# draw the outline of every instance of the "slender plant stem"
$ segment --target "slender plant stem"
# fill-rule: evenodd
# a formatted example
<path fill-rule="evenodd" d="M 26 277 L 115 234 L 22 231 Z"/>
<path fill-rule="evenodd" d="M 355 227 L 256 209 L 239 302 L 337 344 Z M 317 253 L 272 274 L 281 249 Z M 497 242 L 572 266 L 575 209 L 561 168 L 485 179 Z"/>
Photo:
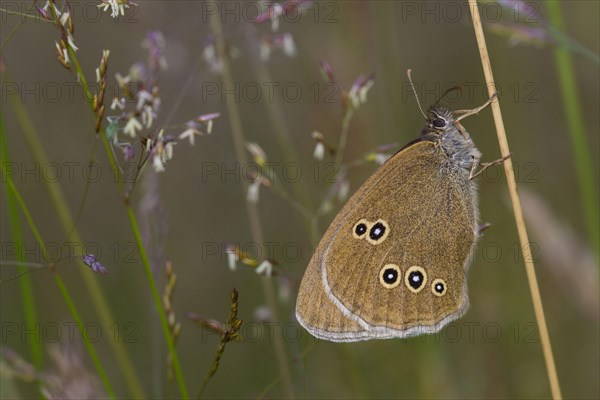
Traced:
<path fill-rule="evenodd" d="M 148 282 L 156 309 L 158 313 L 164 338 L 166 342 L 169 353 L 172 358 L 173 365 L 176 379 L 181 396 L 186 399 L 189 398 L 178 356 L 176 351 L 172 334 L 169 328 L 168 322 L 161 296 L 157 288 L 156 282 L 152 271 L 145 247 L 143 243 L 134 211 L 129 201 L 126 201 L 126 207 L 128 216 L 141 259 L 143 268 Z M 102 128 L 99 133 L 103 143 L 112 169 L 115 174 L 120 190 L 124 189 L 123 181 L 120 178 L 119 168 L 107 138 Z M 92 96 L 76 56 L 70 47 L 69 53 L 81 82 L 89 103 L 92 107 Z"/>
<path fill-rule="evenodd" d="M 58 273 L 52 272 L 59 289 L 59 290 L 71 313 L 76 322 L 82 336 L 84 344 L 107 393 L 111 399 L 115 399 L 116 397 L 108 378 L 93 346 L 86 336 L 82 320 L 76 308 L 72 298 Z M 24 201 L 14 184 L 10 176 L 5 169 L 5 164 L 0 164 L 2 174 L 6 182 L 8 188 L 21 208 L 27 222 L 44 256 L 45 253 L 45 243 L 42 238 Z"/>
<path fill-rule="evenodd" d="M 554 56 L 562 94 L 561 98 L 569 130 L 577 173 L 578 183 L 580 188 L 583 211 L 590 241 L 594 250 L 597 262 L 600 257 L 600 227 L 599 202 L 597 188 L 597 181 L 594 175 L 594 166 L 592 162 L 586 136 L 584 119 L 582 115 L 580 102 L 573 68 L 566 35 L 562 34 L 554 35 L 559 41 L 559 45 L 554 50 Z M 546 5 L 548 9 L 549 19 L 555 31 L 561 33 L 564 29 L 564 23 L 561 13 L 561 2 L 547 0 Z"/>
<path fill-rule="evenodd" d="M 142 261 L 142 263 L 151 291 L 152 295 L 159 317 L 164 337 L 166 341 L 169 352 L 172 356 L 173 365 L 181 396 L 186 399 L 190 398 L 186 388 L 179 360 L 175 349 L 175 345 L 172 334 L 170 330 L 165 310 L 163 305 L 161 296 L 159 292 L 150 266 L 150 262 L 147 253 L 143 244 L 141 236 L 133 210 L 129 205 L 127 211 L 130 222 Z"/>
<path fill-rule="evenodd" d="M 30 14 L 19 12 L 14 11 L 3 8 L 0 7 L 0 12 L 8 15 L 12 15 L 19 16 L 23 18 L 27 18 L 34 19 L 38 21 L 49 23 L 54 23 L 52 22 L 54 21 L 45 19 L 40 16 L 36 14 Z"/>
<path fill-rule="evenodd" d="M 298 200 L 285 190 L 285 188 L 276 181 L 273 181 L 272 191 L 280 196 L 284 200 L 286 201 L 304 217 L 306 222 L 308 226 L 308 231 L 310 234 L 310 222 L 314 214 L 301 204 Z"/>
<path fill-rule="evenodd" d="M 0 266 L 19 266 L 26 267 L 29 269 L 27 270 L 34 269 L 42 269 L 46 267 L 44 264 L 35 262 L 22 262 L 18 261 L 14 262 L 2 260 L 1 262 L 0 260 Z"/>
<path fill-rule="evenodd" d="M 35 296 L 30 276 L 24 276 L 19 280 L 19 284 L 21 295 L 21 303 L 23 307 L 25 317 L 26 325 L 30 327 L 34 326 L 39 320 L 35 303 Z M 18 246 L 24 244 L 20 223 L 20 217 L 18 211 L 17 200 L 11 190 L 5 190 L 8 219 L 10 227 L 12 240 Z M 41 341 L 37 340 L 27 340 L 30 356 L 34 366 L 39 369 L 42 367 L 43 359 L 43 350 Z M 0 163 L 3 165 L 9 162 L 8 146 L 4 132 L 4 120 L 0 115 Z M 18 252 L 16 259 L 20 264 L 17 277 L 24 274 L 31 269 L 25 264 L 25 259 L 22 252 Z"/>
<path fill-rule="evenodd" d="M 20 126 L 21 132 L 29 147 L 35 161 L 42 165 L 48 165 L 49 161 L 36 129 L 34 128 L 21 100 L 13 96 L 9 97 L 15 115 Z M 87 273 L 87 267 L 79 259 L 78 263 L 80 267 L 81 277 L 101 323 L 102 327 L 107 330 L 115 322 L 106 299 L 94 275 Z M 67 205 L 68 203 L 59 185 L 51 183 L 45 179 L 43 180 L 60 222 L 65 232 L 73 243 L 84 243 L 78 230 L 74 228 L 75 224 Z M 145 398 L 144 391 L 128 354 L 122 341 L 109 340 L 108 342 L 114 353 L 120 369 L 130 389 L 132 396 L 136 398 Z"/>
<path fill-rule="evenodd" d="M 54 272 L 52 273 L 60 290 L 71 313 L 74 317 L 80 330 L 84 343 L 101 380 L 110 398 L 115 399 L 116 397 L 99 358 L 92 344 L 87 336 L 81 317 L 79 314 L 71 297 L 68 293 L 67 289 L 64 283 L 58 273 Z"/>
<path fill-rule="evenodd" d="M 107 152 L 110 165 L 120 189 L 123 190 L 123 184 L 120 171 L 112 149 L 103 129 L 101 128 L 98 135 L 101 139 Z M 86 79 L 77 57 L 75 53 L 71 47 L 68 48 L 69 56 L 75 68 L 79 80 L 87 98 L 89 106 L 93 108 L 93 98 Z"/>
<path fill-rule="evenodd" d="M 1 45 L 0 46 L 0 55 L 3 50 L 4 50 L 5 46 L 9 43 L 13 36 L 19 29 L 22 26 L 23 22 L 24 21 L 19 21 L 11 31 L 5 38 Z"/>
<path fill-rule="evenodd" d="M 240 113 L 236 103 L 230 100 L 230 95 L 227 98 L 227 107 L 230 119 L 235 151 L 238 160 L 242 165 L 246 165 L 248 160 L 245 151 L 245 142 Z M 228 60 L 222 28 L 218 14 L 211 14 L 209 22 L 216 42 L 217 51 L 223 66 L 222 74 L 226 87 L 233 87 L 234 83 Z M 277 332 L 274 336 L 274 341 L 275 351 L 280 373 L 282 374 L 283 386 L 286 398 L 293 398 L 294 395 L 290 371 L 288 365 L 286 351 L 281 332 Z M 253 241 L 261 246 L 264 243 L 261 222 L 259 216 L 258 210 L 255 203 L 246 201 L 246 208 L 252 235 Z M 275 290 L 270 279 L 261 279 L 261 284 L 266 301 L 273 314 L 273 318 L 275 325 L 280 330 Z M 247 191 L 248 184 L 244 179 L 244 187 Z"/>
<path fill-rule="evenodd" d="M 335 162 L 338 168 L 342 165 L 344 155 L 346 146 L 349 128 L 350 121 L 353 115 L 353 111 L 345 111 L 342 123 L 342 128 L 339 143 L 336 152 Z"/>
<path fill-rule="evenodd" d="M 529 284 L 536 318 L 540 333 L 541 342 L 553 399 L 557 400 L 562 399 L 556 368 L 543 308 L 542 300 L 537 281 L 536 274 L 526 227 L 523 215 L 511 158 L 508 158 L 503 162 L 515 218 Z M 496 93 L 495 81 L 493 76 L 492 69 L 476 0 L 469 0 L 471 14 L 485 77 L 490 97 Z M 502 156 L 509 155 L 510 151 L 502 117 L 499 101 L 495 99 L 491 106 Z"/>
<path fill-rule="evenodd" d="M 238 312 L 238 291 L 234 288 L 231 295 L 231 303 L 230 310 L 226 326 L 221 334 L 220 342 L 217 348 L 217 350 L 211 366 L 204 379 L 199 392 L 197 399 L 201 399 L 204 391 L 209 381 L 216 373 L 219 367 L 220 361 L 224 353 L 227 344 L 232 341 L 236 340 L 239 336 L 239 331 L 243 321 L 237 318 Z"/>
<path fill-rule="evenodd" d="M 272 131 L 276 133 L 275 138 L 281 158 L 290 163 L 299 163 L 296 148 L 292 142 L 293 135 L 285 117 L 285 111 L 282 105 L 284 102 L 280 101 L 281 93 L 274 90 L 273 97 L 265 101 L 265 106 L 268 122 Z M 302 209 L 306 211 L 312 208 L 306 186 L 303 182 L 298 182 L 292 186 L 292 191 L 295 203 L 294 207 L 300 210 Z M 266 63 L 255 54 L 252 58 L 258 80 L 263 83 L 274 82 Z M 247 28 L 248 32 L 246 35 L 248 44 L 254 48 L 258 49 L 260 44 L 256 25 L 249 24 Z M 307 232 L 310 232 L 310 223 L 305 221 Z"/>

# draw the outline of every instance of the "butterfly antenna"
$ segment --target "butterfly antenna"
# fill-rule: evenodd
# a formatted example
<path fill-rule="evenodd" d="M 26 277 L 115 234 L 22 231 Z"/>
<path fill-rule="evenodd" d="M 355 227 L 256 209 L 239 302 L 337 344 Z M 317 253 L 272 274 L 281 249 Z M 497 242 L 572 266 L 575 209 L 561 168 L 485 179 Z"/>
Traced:
<path fill-rule="evenodd" d="M 410 69 L 407 70 L 407 75 L 412 88 L 413 92 L 415 96 L 418 107 L 422 114 L 426 120 L 428 119 L 421 106 L 414 84 L 412 80 L 411 74 L 412 70 Z"/>
<path fill-rule="evenodd" d="M 460 85 L 455 85 L 446 90 L 436 101 L 434 104 L 436 105 L 447 95 L 452 92 L 456 90 L 458 91 L 462 91 L 462 86 Z"/>

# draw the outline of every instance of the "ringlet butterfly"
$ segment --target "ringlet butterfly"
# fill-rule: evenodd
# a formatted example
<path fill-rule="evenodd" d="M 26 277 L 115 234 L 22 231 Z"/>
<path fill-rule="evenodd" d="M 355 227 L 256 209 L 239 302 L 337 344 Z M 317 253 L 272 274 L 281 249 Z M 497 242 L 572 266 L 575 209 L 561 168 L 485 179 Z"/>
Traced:
<path fill-rule="evenodd" d="M 296 316 L 299 323 L 315 337 L 334 342 L 349 342 L 372 339 L 402 338 L 436 332 L 465 313 L 469 305 L 466 276 L 474 246 L 480 234 L 477 187 L 474 178 L 490 166 L 501 162 L 509 156 L 490 163 L 480 163 L 481 154 L 460 122 L 463 118 L 477 113 L 493 101 L 493 96 L 484 105 L 472 110 L 451 111 L 435 103 L 424 115 L 417 96 L 417 103 L 427 121 L 419 137 L 402 148 L 375 171 L 337 214 L 321 240 L 308 266 L 300 286 L 296 306 Z M 408 77 L 412 86 L 412 80 L 408 69 Z"/>

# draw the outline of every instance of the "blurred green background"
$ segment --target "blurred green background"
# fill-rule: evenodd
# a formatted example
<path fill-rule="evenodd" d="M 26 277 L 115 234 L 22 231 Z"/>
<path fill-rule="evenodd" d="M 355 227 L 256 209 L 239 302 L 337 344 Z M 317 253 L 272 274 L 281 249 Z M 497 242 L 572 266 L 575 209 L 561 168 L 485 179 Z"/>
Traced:
<path fill-rule="evenodd" d="M 306 219 L 291 203 L 263 186 L 257 206 L 264 239 L 273 252 L 256 254 L 249 223 L 243 177 L 221 173 L 237 164 L 226 90 L 235 90 L 245 140 L 262 146 L 284 190 L 313 214 L 332 186 L 324 179 L 331 157 L 315 165 L 311 133 L 317 129 L 331 145 L 337 145 L 342 123 L 341 91 L 349 90 L 357 76 L 375 73 L 375 84 L 351 121 L 344 163 L 362 159 L 382 144 L 397 143 L 397 148 L 416 137 L 424 123 L 407 83 L 406 70 L 410 67 L 423 105 L 432 104 L 449 85 L 462 84 L 466 89 L 443 102 L 453 109 L 476 108 L 488 97 L 468 8 L 463 2 L 327 1 L 304 4 L 296 17 L 282 18 L 275 33 L 270 22 L 254 24 L 255 8 L 236 2 L 219 3 L 218 12 L 232 59 L 228 60 L 237 89 L 224 87 L 219 73 L 211 72 L 202 55 L 211 34 L 207 3 L 191 1 L 141 1 L 117 21 L 83 3 L 73 3 L 77 55 L 87 79 L 93 83 L 102 49 L 110 49 L 106 113 L 116 87 L 114 75 L 148 56 L 141 44 L 149 31 L 162 31 L 168 68 L 160 73 L 161 110 L 154 128 L 181 123 L 202 114 L 219 112 L 211 135 L 196 138 L 195 147 L 181 140 L 162 174 L 147 167 L 132 199 L 161 294 L 165 285 L 164 259 L 171 259 L 178 278 L 173 299 L 176 316 L 183 326 L 177 345 L 188 390 L 195 397 L 215 355 L 219 336 L 202 330 L 184 316 L 189 311 L 222 321 L 227 320 L 231 287 L 240 291 L 239 311 L 247 341 L 228 345 L 218 370 L 202 395 L 206 398 L 280 398 L 286 394 L 273 340 L 283 326 L 285 352 L 295 398 L 548 398 L 550 390 L 504 174 L 499 167 L 480 180 L 480 218 L 492 225 L 480 242 L 469 274 L 470 312 L 437 335 L 409 339 L 340 344 L 317 341 L 295 324 L 293 312 L 297 288 L 315 245 Z M 72 75 L 56 61 L 54 43 L 59 37 L 52 25 L 2 12 L 2 116 L 9 156 L 20 172 L 12 176 L 45 240 L 66 249 L 66 237 L 44 183 L 44 165 L 31 174 L 19 174 L 37 163 L 28 148 L 12 99 L 24 109 L 49 158 L 63 172 L 57 182 L 73 215 L 84 205 L 77 227 L 85 243 L 97 243 L 109 276 L 94 275 L 108 301 L 114 325 L 101 328 L 95 347 L 119 398 L 132 395 L 108 342 L 122 340 L 148 397 L 179 396 L 175 385 L 166 383 L 166 348 L 122 200 L 101 142 L 94 144 L 94 117 Z M 597 244 L 590 236 L 584 206 L 574 150 L 564 105 L 575 100 L 564 98 L 554 54 L 558 47 L 545 2 L 487 2 L 482 18 L 528 225 L 561 387 L 565 398 L 599 398 L 600 359 Z M 594 197 L 598 197 L 599 137 L 599 2 L 575 1 L 560 5 L 570 45 L 563 45 L 571 60 L 590 163 Z M 72 318 L 47 268 L 22 278 L 32 281 L 44 350 L 54 342 L 74 342 L 87 369 L 94 371 L 80 340 L 68 340 L 66 327 Z M 275 259 L 277 275 L 267 283 L 276 288 L 279 322 L 269 326 L 259 323 L 266 301 L 260 275 L 240 263 L 235 271 L 228 269 L 224 243 L 236 243 L 257 257 Z M 29 359 L 22 295 L 18 279 L 1 283 L 2 345 Z M 56 266 L 86 323 L 101 324 L 80 273 L 93 274 L 66 260 Z M 491 113 L 489 108 L 463 122 L 488 162 L 500 156 Z M 293 58 L 274 48 L 267 61 L 260 58 L 260 42 L 291 33 L 297 50 Z M 1 207 L 2 261 L 15 260 L 6 206 Z M 36 384 L 16 384 L 3 376 L 3 397 L 37 397 Z M 84 199 L 85 181 L 80 175 L 93 150 L 102 174 Z M 350 194 L 376 169 L 376 162 L 365 162 L 348 170 Z M 42 262 L 33 237 L 23 218 L 22 226 L 28 261 Z M 322 234 L 342 203 L 333 201 L 330 212 L 318 217 L 318 235 Z M 339 92 L 325 85 L 318 62 L 330 64 Z M 1 2 L 2 8 L 33 14 L 32 2 Z M 302 172 L 297 182 L 283 167 L 291 163 Z M 2 265 L 2 280 L 17 274 L 14 267 Z M 42 329 L 58 325 L 62 340 Z M 67 163 L 75 163 L 73 180 L 67 176 Z M 54 368 L 45 354 L 44 371 Z M 574 42 L 590 50 L 583 54 Z M 183 128 L 168 130 L 177 136 Z"/>

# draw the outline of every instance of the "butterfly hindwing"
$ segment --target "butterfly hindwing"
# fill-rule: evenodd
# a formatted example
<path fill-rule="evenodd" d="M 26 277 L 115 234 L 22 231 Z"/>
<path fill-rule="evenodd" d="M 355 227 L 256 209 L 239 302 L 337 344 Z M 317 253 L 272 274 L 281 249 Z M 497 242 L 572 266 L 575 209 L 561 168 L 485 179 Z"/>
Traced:
<path fill-rule="evenodd" d="M 364 183 L 337 215 L 324 236 L 310 264 L 300 289 L 297 314 L 305 326 L 313 327 L 318 326 L 322 337 L 333 341 L 359 340 L 371 338 L 406 337 L 421 333 L 437 331 L 446 323 L 462 315 L 468 306 L 465 270 L 476 237 L 477 211 L 475 186 L 462 171 L 453 168 L 436 142 L 420 141 L 405 148 L 395 155 Z M 337 308 L 346 322 L 344 329 L 335 323 L 328 324 L 320 321 L 322 313 L 313 310 L 314 316 L 308 316 L 307 290 L 320 279 L 322 287 L 320 295 L 316 296 L 324 309 Z"/>

